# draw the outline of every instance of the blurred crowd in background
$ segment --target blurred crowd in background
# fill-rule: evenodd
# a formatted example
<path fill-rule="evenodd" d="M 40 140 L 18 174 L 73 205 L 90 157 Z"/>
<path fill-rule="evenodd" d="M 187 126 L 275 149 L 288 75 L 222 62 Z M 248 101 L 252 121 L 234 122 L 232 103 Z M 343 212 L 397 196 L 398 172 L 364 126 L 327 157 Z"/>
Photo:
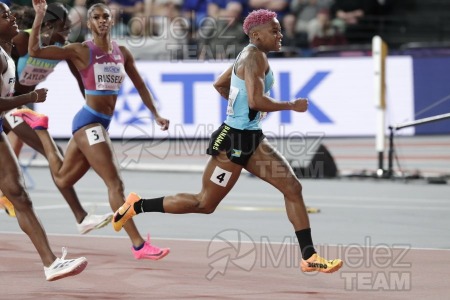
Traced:
<path fill-rule="evenodd" d="M 113 39 L 129 47 L 137 60 L 179 60 L 190 59 L 205 60 L 234 58 L 239 51 L 248 44 L 248 37 L 243 33 L 242 24 L 245 17 L 252 10 L 263 8 L 277 12 L 284 33 L 282 52 L 271 55 L 281 57 L 291 57 L 369 55 L 371 41 L 374 35 L 379 35 L 386 41 L 392 52 L 403 54 L 419 49 L 437 49 L 446 55 L 450 55 L 450 0 L 260 0 L 64 0 L 48 2 L 59 2 L 67 5 L 72 26 L 69 42 L 82 41 L 90 37 L 86 25 L 87 8 L 98 2 L 106 3 L 111 8 L 115 24 L 112 31 Z M 34 15 L 30 0 L 20 0 L 6 1 L 0 0 L 9 4 L 18 17 L 18 22 L 21 29 L 31 28 Z"/>

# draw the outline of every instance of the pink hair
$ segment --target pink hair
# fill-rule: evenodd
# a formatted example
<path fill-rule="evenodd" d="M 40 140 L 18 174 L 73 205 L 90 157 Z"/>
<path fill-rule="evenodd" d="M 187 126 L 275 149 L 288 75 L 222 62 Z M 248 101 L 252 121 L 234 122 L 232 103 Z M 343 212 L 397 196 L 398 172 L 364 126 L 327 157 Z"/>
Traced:
<path fill-rule="evenodd" d="M 261 9 L 253 11 L 245 18 L 243 25 L 243 29 L 244 31 L 248 36 L 249 31 L 254 27 L 260 25 L 270 22 L 273 19 L 277 17 L 276 13 L 272 11 L 264 9 Z"/>

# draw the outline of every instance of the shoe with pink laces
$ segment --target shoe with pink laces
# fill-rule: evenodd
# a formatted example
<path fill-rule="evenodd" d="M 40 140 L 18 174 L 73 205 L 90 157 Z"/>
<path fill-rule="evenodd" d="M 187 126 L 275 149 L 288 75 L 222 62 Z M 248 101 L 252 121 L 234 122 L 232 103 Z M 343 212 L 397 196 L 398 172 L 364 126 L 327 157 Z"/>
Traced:
<path fill-rule="evenodd" d="M 144 246 L 139 250 L 135 250 L 134 247 L 131 248 L 135 258 L 141 260 L 141 259 L 158 260 L 162 259 L 170 253 L 170 248 L 160 248 L 151 244 L 150 241 L 150 237 L 148 234 L 147 241 L 144 242 Z"/>
<path fill-rule="evenodd" d="M 32 129 L 37 130 L 44 130 L 48 128 L 48 118 L 46 115 L 40 114 L 30 109 L 20 109 L 11 114 L 14 116 L 21 117 Z"/>

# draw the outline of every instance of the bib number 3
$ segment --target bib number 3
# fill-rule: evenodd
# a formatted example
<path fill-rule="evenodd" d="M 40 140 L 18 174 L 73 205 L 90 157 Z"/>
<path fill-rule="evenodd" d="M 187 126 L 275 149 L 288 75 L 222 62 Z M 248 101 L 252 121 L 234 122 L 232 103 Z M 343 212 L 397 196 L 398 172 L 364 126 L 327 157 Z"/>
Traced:
<path fill-rule="evenodd" d="M 91 144 L 91 146 L 95 144 L 100 143 L 105 141 L 105 139 L 102 128 L 101 126 L 94 126 L 96 127 L 92 127 L 85 130 L 88 140 L 90 146 Z"/>
<path fill-rule="evenodd" d="M 227 184 L 230 178 L 232 173 L 223 169 L 219 167 L 216 167 L 212 175 L 211 176 L 210 180 L 214 183 L 221 186 L 226 187 Z"/>

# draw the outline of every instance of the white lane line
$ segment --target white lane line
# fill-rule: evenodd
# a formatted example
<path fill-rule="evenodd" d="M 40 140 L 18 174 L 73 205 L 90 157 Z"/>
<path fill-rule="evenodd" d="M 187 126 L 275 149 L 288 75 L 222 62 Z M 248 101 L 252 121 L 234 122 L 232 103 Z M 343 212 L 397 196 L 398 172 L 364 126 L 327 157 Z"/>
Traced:
<path fill-rule="evenodd" d="M 390 203 L 397 202 L 406 202 L 409 204 L 437 204 L 441 203 L 450 205 L 449 199 L 442 196 L 444 198 L 436 198 L 435 196 L 428 198 L 398 197 L 394 196 L 385 197 L 373 196 L 346 196 L 324 195 L 310 195 L 304 194 L 304 198 L 307 203 L 310 200 L 344 201 L 347 202 L 370 202 L 377 203 L 386 202 Z M 253 202 L 258 203 L 260 199 L 282 200 L 282 194 L 277 192 L 270 194 L 270 192 L 264 193 L 245 193 L 231 192 L 229 196 L 223 201 L 234 201 L 229 198 L 257 199 Z M 106 192 L 100 192 L 94 189 L 84 190 L 86 189 L 76 189 L 83 204 L 83 199 L 98 199 L 102 201 L 108 201 Z M 38 197 L 57 199 L 61 199 L 63 202 L 62 196 L 53 192 L 55 191 L 30 191 L 31 198 Z M 173 194 L 175 191 L 159 190 L 152 190 L 150 195 L 148 197 Z M 187 190 L 184 192 L 193 192 Z M 141 196 L 146 197 L 146 194 Z"/>
<path fill-rule="evenodd" d="M 358 204 L 328 203 L 314 204 L 314 207 L 320 209 L 324 208 L 343 209 L 354 209 L 358 210 L 363 209 L 381 210 L 416 211 L 450 211 L 450 207 L 434 206 L 427 205 L 423 206 L 411 206 L 388 204 L 390 205 L 375 205 L 362 203 Z M 260 204 L 255 206 L 243 205 L 241 204 L 249 204 L 238 200 L 228 201 L 227 205 L 219 205 L 218 210 L 227 211 L 262 212 L 260 211 L 269 212 L 285 212 L 285 207 L 280 203 L 280 207 L 274 206 L 269 206 Z M 34 205 L 35 210 L 43 211 L 48 210 L 68 209 L 67 204 L 50 205 Z M 87 208 L 103 207 L 108 208 L 110 207 L 109 203 L 83 202 L 83 206 Z M 242 205 L 228 205 L 232 203 L 239 203 Z M 1 210 L 0 214 L 4 212 Z"/>
<path fill-rule="evenodd" d="M 58 237 L 68 237 L 88 239 L 97 239 L 101 238 L 108 239 L 125 239 L 129 240 L 128 236 L 110 235 L 86 235 L 72 234 L 48 233 L 47 236 Z M 177 241 L 196 242 L 209 243 L 213 241 L 210 239 L 200 239 L 180 238 L 160 237 L 152 236 L 152 239 L 158 240 Z M 450 249 L 435 248 L 415 247 L 411 247 L 407 245 L 406 249 L 417 250 L 424 250 L 443 251 L 450 252 Z M 228 240 L 225 242 L 232 242 L 236 243 L 239 242 L 244 243 L 261 244 L 266 243 L 261 241 L 255 240 L 256 241 L 236 240 Z M 0 231 L 0 234 L 11 235 L 24 235 L 24 233 L 20 231 L 16 232 Z M 340 244 L 326 244 L 327 247 L 341 247 L 350 246 L 355 247 L 355 244 L 350 244 L 346 245 Z M 359 247 L 364 248 L 376 248 L 377 246 L 356 245 Z M 405 249 L 400 245 L 394 245 L 390 248 L 397 249 Z M 271 241 L 270 244 L 278 244 L 282 245 L 286 242 L 281 242 Z"/>

